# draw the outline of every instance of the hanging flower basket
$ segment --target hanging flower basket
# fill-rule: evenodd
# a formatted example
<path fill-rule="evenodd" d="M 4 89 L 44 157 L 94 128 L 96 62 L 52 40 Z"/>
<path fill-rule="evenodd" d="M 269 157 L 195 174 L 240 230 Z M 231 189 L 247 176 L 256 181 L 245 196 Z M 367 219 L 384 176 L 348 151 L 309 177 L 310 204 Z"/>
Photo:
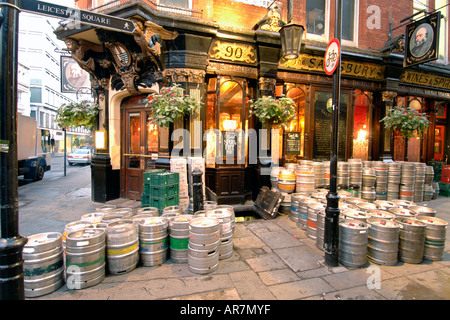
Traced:
<path fill-rule="evenodd" d="M 394 107 L 391 111 L 391 113 L 379 121 L 384 123 L 385 129 L 389 129 L 394 132 L 398 131 L 403 137 L 410 138 L 414 136 L 414 133 L 417 133 L 421 137 L 428 127 L 430 122 L 429 121 L 426 114 L 418 112 L 417 110 L 411 107 Z"/>
<path fill-rule="evenodd" d="M 67 104 L 63 104 L 58 110 L 56 117 L 56 122 L 60 128 L 64 129 L 80 127 L 84 127 L 90 130 L 94 130 L 97 124 L 98 114 L 101 109 L 97 104 L 93 104 L 87 101 L 83 101 L 81 102 L 74 102 Z"/>
<path fill-rule="evenodd" d="M 250 109 L 249 114 L 257 117 L 262 124 L 268 123 L 271 126 L 281 126 L 286 125 L 295 118 L 296 112 L 295 107 L 295 103 L 293 99 L 283 96 L 279 98 L 275 98 L 270 96 L 268 97 L 258 98 L 256 101 L 250 100 Z"/>
<path fill-rule="evenodd" d="M 171 122 L 172 124 L 175 119 L 181 118 L 195 111 L 201 107 L 201 102 L 199 102 L 193 97 L 184 94 L 184 91 L 177 83 L 171 87 L 161 89 L 159 94 L 157 93 L 150 94 L 148 97 L 148 102 L 145 106 L 151 110 L 152 118 L 152 122 L 161 127 L 169 127 Z"/>

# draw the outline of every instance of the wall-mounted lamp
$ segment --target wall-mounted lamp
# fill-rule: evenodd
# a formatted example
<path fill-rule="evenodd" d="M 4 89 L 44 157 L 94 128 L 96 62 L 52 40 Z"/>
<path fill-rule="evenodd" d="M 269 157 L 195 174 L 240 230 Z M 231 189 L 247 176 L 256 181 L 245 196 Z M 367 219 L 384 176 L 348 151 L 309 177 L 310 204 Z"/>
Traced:
<path fill-rule="evenodd" d="M 288 0 L 288 23 L 280 29 L 280 33 L 282 50 L 283 57 L 288 60 L 296 59 L 300 55 L 301 41 L 304 30 L 305 30 L 303 26 L 298 24 L 292 23 L 292 0 Z"/>
<path fill-rule="evenodd" d="M 96 150 L 105 150 L 106 148 L 106 131 L 95 131 L 95 146 Z"/>

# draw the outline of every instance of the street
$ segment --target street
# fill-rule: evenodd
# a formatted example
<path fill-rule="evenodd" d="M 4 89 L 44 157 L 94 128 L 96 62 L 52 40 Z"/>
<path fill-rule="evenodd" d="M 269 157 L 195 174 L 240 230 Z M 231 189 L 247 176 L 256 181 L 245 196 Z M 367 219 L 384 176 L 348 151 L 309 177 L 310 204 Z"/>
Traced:
<path fill-rule="evenodd" d="M 64 177 L 64 155 L 53 155 L 51 161 L 51 170 L 46 172 L 45 172 L 43 180 L 45 181 L 49 181 L 57 179 Z M 74 166 L 70 166 L 66 161 L 66 175 L 76 172 L 85 167 L 89 167 L 89 165 L 79 164 L 75 164 Z M 24 179 L 24 177 L 20 175 L 19 180 L 19 187 L 25 185 L 35 183 L 34 181 L 28 179 Z"/>
<path fill-rule="evenodd" d="M 84 214 L 94 211 L 97 204 L 89 200 L 91 196 L 91 169 L 89 165 L 82 165 L 66 166 L 66 175 L 64 175 L 64 157 L 60 156 L 52 156 L 52 169 L 44 174 L 44 178 L 40 181 L 23 180 L 23 176 L 19 178 L 18 198 L 19 202 L 19 233 L 24 236 L 28 236 L 33 234 L 49 232 L 63 232 L 64 226 L 69 222 L 77 220 Z M 55 204 L 58 204 L 58 210 L 55 210 Z"/>

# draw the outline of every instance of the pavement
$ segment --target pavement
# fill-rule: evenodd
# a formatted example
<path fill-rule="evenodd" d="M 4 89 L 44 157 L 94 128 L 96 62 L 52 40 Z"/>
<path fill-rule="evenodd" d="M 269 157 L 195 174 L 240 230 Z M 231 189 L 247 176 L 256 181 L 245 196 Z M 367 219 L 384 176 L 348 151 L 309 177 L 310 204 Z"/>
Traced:
<path fill-rule="evenodd" d="M 119 275 L 107 275 L 101 283 L 85 289 L 71 290 L 65 285 L 51 294 L 26 300 L 160 300 L 183 301 L 171 312 L 194 315 L 202 310 L 198 304 L 204 305 L 208 302 L 215 302 L 222 306 L 221 315 L 227 310 L 228 302 L 245 301 L 246 305 L 253 303 L 272 306 L 272 315 L 276 307 L 275 301 L 300 300 L 439 300 L 450 300 L 450 237 L 448 227 L 444 258 L 440 261 L 423 260 L 420 264 L 411 264 L 399 261 L 395 266 L 383 266 L 369 262 L 362 268 L 352 268 L 344 266 L 330 267 L 324 263 L 324 253 L 316 247 L 314 240 L 307 237 L 305 230 L 300 229 L 288 214 L 281 214 L 272 220 L 258 219 L 236 223 L 233 239 L 233 254 L 229 259 L 220 260 L 218 269 L 212 273 L 201 275 L 189 272 L 187 264 L 176 264 L 169 259 L 160 266 L 146 267 L 139 265 L 132 271 Z M 90 195 L 89 166 L 80 169 L 80 173 L 47 182 L 42 181 L 19 188 L 19 208 L 20 234 L 25 236 L 46 232 L 63 232 L 66 223 L 78 220 L 83 214 L 94 212 L 96 208 L 105 204 L 91 201 Z M 439 195 L 437 199 L 422 203 L 437 210 L 436 217 L 450 221 L 450 199 Z M 141 202 L 124 199 L 117 199 L 106 203 L 121 207 L 139 207 Z M 247 306 L 243 313 L 259 312 Z M 268 313 L 261 309 L 260 314 Z"/>

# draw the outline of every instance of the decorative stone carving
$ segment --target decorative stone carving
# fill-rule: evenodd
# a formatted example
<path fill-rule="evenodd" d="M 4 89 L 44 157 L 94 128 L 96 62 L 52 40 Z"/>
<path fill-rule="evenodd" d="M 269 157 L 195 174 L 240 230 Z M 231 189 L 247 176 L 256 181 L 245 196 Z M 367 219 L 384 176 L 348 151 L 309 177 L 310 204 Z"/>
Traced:
<path fill-rule="evenodd" d="M 169 31 L 158 25 L 150 21 L 146 21 L 144 22 L 138 19 L 132 19 L 136 27 L 134 34 L 134 39 L 141 49 L 145 60 L 147 58 L 153 61 L 158 67 L 160 72 L 163 68 L 160 60 L 161 50 L 160 44 L 162 40 L 171 40 L 175 39 L 179 34 L 175 31 Z"/>
<path fill-rule="evenodd" d="M 177 69 L 167 69 L 164 71 L 164 75 L 169 78 L 174 82 L 182 83 L 188 81 L 186 82 L 197 83 L 203 83 L 206 72 L 204 70 L 186 69 L 181 69 L 175 68 Z"/>
<path fill-rule="evenodd" d="M 268 8 L 268 13 L 255 25 L 253 29 L 255 30 L 259 28 L 259 29 L 269 31 L 279 32 L 279 31 L 286 23 L 281 20 L 281 14 L 279 8 L 275 6 L 269 9 Z"/>
<path fill-rule="evenodd" d="M 382 94 L 382 101 L 392 101 L 397 97 L 397 93 L 392 91 L 383 91 Z"/>

